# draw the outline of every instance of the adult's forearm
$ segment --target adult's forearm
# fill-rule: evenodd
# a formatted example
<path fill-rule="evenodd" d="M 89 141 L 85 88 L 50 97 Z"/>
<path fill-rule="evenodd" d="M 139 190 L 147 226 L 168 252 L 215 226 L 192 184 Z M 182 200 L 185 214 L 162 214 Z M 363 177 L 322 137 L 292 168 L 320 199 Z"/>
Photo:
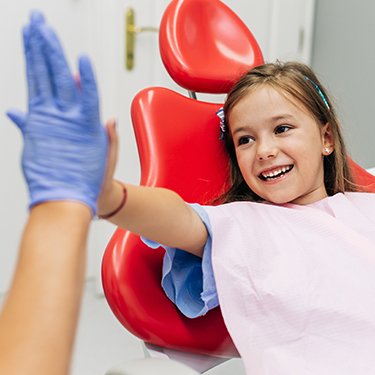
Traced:
<path fill-rule="evenodd" d="M 32 210 L 22 238 L 18 263 L 12 285 L 0 317 L 0 373 L 31 374 L 68 374 L 83 285 L 85 266 L 85 253 L 86 241 L 91 215 L 90 208 L 80 203 L 68 202 L 48 202 L 37 205 Z"/>

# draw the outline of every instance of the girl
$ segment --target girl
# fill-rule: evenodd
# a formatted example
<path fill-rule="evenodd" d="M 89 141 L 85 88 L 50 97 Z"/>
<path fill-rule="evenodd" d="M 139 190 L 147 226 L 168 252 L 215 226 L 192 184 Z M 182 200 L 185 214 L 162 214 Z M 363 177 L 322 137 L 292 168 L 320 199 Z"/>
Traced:
<path fill-rule="evenodd" d="M 119 184 L 110 178 L 114 165 L 116 142 L 115 134 L 110 135 L 111 146 L 108 175 L 98 203 L 99 212 L 112 222 L 147 238 L 146 243 L 153 247 L 162 244 L 166 249 L 163 285 L 167 294 L 188 317 L 200 316 L 220 303 L 225 322 L 249 374 L 371 374 L 374 368 L 375 330 L 374 274 L 375 260 L 375 195 L 358 192 L 349 170 L 345 147 L 332 104 L 320 82 L 310 68 L 300 63 L 277 63 L 264 65 L 251 70 L 236 83 L 225 103 L 221 131 L 230 159 L 230 188 L 220 199 L 224 204 L 213 206 L 188 205 L 172 191 Z M 202 257 L 201 271 L 197 270 L 197 257 Z"/>

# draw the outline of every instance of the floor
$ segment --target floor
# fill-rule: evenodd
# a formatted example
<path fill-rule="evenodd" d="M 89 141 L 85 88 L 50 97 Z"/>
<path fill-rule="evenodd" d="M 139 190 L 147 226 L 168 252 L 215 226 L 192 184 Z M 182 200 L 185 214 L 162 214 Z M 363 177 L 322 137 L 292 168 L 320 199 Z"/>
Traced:
<path fill-rule="evenodd" d="M 98 297 L 95 291 L 95 287 L 94 282 L 90 281 L 86 283 L 86 289 L 84 295 L 74 356 L 72 366 L 72 375 L 104 375 L 107 370 L 113 366 L 126 361 L 137 358 L 143 358 L 143 349 L 141 341 L 124 329 L 118 322 L 110 310 L 104 297 Z M 206 375 L 245 375 L 245 370 L 241 359 L 233 359 L 207 372 Z"/>

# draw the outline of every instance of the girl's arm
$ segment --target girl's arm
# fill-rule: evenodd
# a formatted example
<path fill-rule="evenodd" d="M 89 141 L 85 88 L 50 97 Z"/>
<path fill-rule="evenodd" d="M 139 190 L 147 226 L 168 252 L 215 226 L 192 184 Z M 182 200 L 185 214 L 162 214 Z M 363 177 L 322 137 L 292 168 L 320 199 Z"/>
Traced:
<path fill-rule="evenodd" d="M 164 245 L 181 249 L 202 257 L 204 247 L 208 237 L 206 227 L 193 209 L 183 201 L 179 195 L 172 191 L 167 189 L 136 186 L 126 184 L 127 197 L 124 207 L 115 215 L 108 220 L 116 225 L 146 238 Z M 110 120 L 107 126 L 109 139 L 109 151 L 106 177 L 98 203 L 98 215 L 105 215 L 114 211 L 120 206 L 124 195 L 123 185 L 112 179 L 115 167 L 118 143 L 114 120 Z"/>
<path fill-rule="evenodd" d="M 12 285 L 0 317 L 0 374 L 26 374 L 30 375 L 53 374 L 68 374 L 83 285 L 85 270 L 85 249 L 88 230 L 92 212 L 86 205 L 76 202 L 63 201 L 59 202 L 47 202 L 36 205 L 32 209 L 22 237 L 18 262 Z"/>

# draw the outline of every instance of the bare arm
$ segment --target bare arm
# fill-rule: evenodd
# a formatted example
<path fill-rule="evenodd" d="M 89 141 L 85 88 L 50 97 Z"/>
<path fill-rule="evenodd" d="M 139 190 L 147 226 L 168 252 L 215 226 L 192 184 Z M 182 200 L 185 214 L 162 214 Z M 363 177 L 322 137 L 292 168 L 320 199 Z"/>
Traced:
<path fill-rule="evenodd" d="M 207 229 L 200 218 L 192 208 L 184 202 L 180 196 L 171 190 L 159 188 L 151 188 L 139 186 L 126 185 L 127 197 L 124 208 L 108 220 L 120 227 L 164 245 L 181 249 L 202 257 L 204 247 L 208 237 Z M 104 215 L 114 211 L 120 205 L 124 195 L 122 186 L 116 181 L 111 179 L 115 168 L 118 143 L 114 120 L 110 120 L 107 126 L 110 145 L 106 178 L 98 204 L 98 215 Z"/>
<path fill-rule="evenodd" d="M 33 207 L 22 238 L 18 263 L 12 284 L 0 318 L 0 373 L 37 375 L 48 374 L 64 375 L 68 374 L 84 278 L 86 238 L 92 213 L 90 209 L 83 204 L 75 202 L 46 202 Z"/>
<path fill-rule="evenodd" d="M 201 220 L 194 210 L 181 199 L 181 197 L 172 191 L 166 189 L 141 187 L 138 186 L 126 185 L 127 191 L 127 200 L 123 209 L 110 220 L 115 224 L 147 238 L 167 246 L 179 248 L 202 257 L 203 253 L 203 249 L 208 237 L 206 228 Z M 121 197 L 123 193 L 116 185 L 119 185 L 114 181 L 113 196 Z"/>

